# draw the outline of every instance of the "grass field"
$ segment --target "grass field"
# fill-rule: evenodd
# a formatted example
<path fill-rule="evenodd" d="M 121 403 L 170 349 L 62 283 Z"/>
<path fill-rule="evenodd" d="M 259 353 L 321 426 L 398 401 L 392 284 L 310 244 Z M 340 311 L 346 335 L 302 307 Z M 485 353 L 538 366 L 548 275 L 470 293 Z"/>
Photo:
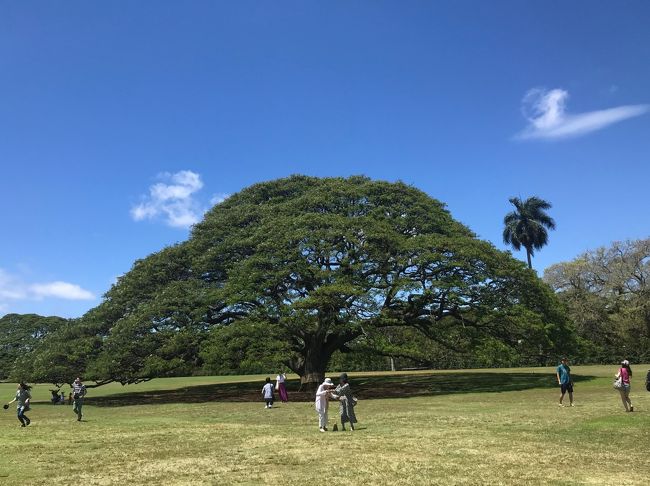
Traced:
<path fill-rule="evenodd" d="M 357 431 L 319 433 L 312 402 L 292 402 L 267 411 L 258 397 L 263 377 L 202 377 L 156 380 L 132 386 L 108 385 L 90 391 L 83 422 L 76 422 L 70 407 L 36 403 L 29 414 L 33 424 L 20 429 L 13 407 L 0 415 L 0 484 L 271 484 L 604 484 L 647 485 L 650 477 L 650 395 L 642 385 L 648 366 L 635 366 L 631 397 L 636 411 L 626 415 L 610 381 L 616 367 L 574 367 L 576 408 L 560 408 L 551 368 L 438 372 L 351 374 L 351 383 L 359 398 Z M 2 402 L 12 399 L 16 384 L 0 384 Z M 34 400 L 48 400 L 48 385 L 34 387 Z M 309 399 L 307 394 L 296 394 L 294 381 L 289 388 L 293 399 Z M 337 415 L 338 405 L 333 402 L 329 417 L 332 425 Z"/>

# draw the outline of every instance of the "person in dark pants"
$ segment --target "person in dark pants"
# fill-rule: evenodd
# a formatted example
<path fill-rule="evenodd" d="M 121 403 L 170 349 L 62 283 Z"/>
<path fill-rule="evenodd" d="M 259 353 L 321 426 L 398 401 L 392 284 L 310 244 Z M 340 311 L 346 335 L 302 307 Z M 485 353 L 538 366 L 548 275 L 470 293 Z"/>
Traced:
<path fill-rule="evenodd" d="M 559 406 L 563 406 L 563 400 L 566 393 L 568 392 L 569 395 L 570 405 L 572 408 L 574 406 L 573 399 L 573 384 L 570 372 L 570 368 L 568 364 L 568 360 L 565 356 L 561 361 L 561 364 L 557 367 L 556 374 L 557 379 L 559 384 L 561 388 L 561 394 L 559 402 Z"/>
<path fill-rule="evenodd" d="M 272 408 L 274 400 L 274 386 L 271 382 L 270 377 L 266 377 L 266 382 L 262 390 L 262 394 L 265 401 L 265 408 L 269 409 Z"/>
<path fill-rule="evenodd" d="M 73 385 L 73 411 L 77 416 L 77 421 L 81 421 L 82 417 L 82 408 L 84 400 L 86 393 L 86 388 L 81 381 L 81 377 L 77 377 Z"/>
<path fill-rule="evenodd" d="M 17 417 L 21 424 L 21 427 L 25 427 L 31 424 L 31 420 L 23 413 L 29 410 L 29 405 L 31 398 L 31 386 L 21 382 L 18 386 L 16 391 L 15 398 L 6 405 L 10 405 L 12 403 L 17 402 Z"/>

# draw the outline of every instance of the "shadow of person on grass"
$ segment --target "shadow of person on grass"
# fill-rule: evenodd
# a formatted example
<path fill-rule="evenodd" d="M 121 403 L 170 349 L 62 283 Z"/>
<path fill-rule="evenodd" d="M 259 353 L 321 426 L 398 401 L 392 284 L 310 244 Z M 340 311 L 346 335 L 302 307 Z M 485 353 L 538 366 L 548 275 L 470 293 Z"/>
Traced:
<path fill-rule="evenodd" d="M 557 388 L 557 382 L 554 375 L 547 373 L 533 373 L 457 372 L 449 373 L 413 374 L 359 377 L 351 379 L 355 394 L 361 399 L 403 398 L 454 394 L 516 391 L 537 388 Z M 216 401 L 227 402 L 261 402 L 261 385 L 257 382 L 201 385 L 168 390 L 149 391 L 143 392 L 138 391 L 122 393 L 99 397 L 86 397 L 86 403 L 96 406 L 109 407 L 156 404 L 185 403 L 204 403 Z M 314 398 L 313 393 L 306 391 L 299 391 L 300 385 L 299 380 L 289 380 L 287 384 L 290 402 L 311 402 Z M 593 376 L 572 375 L 574 382 L 578 383 L 594 379 Z"/>

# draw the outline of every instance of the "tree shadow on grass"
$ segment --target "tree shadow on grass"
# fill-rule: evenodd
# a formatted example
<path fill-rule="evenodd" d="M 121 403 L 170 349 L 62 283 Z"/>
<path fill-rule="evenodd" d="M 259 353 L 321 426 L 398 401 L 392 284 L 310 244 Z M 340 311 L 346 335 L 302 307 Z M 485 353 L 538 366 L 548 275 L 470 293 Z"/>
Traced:
<path fill-rule="evenodd" d="M 356 396 L 361 399 L 403 398 L 465 393 L 506 392 L 538 388 L 557 388 L 557 382 L 553 374 L 518 373 L 470 372 L 456 372 L 454 373 L 414 374 L 361 377 L 351 378 L 351 385 Z M 237 383 L 203 385 L 167 390 L 122 393 L 100 397 L 86 397 L 86 403 L 90 405 L 110 407 L 153 404 L 227 402 L 262 402 L 262 382 Z M 312 402 L 315 394 L 310 391 L 299 391 L 300 385 L 299 380 L 291 380 L 286 383 L 291 402 Z M 590 381 L 596 377 L 573 375 L 574 382 Z"/>

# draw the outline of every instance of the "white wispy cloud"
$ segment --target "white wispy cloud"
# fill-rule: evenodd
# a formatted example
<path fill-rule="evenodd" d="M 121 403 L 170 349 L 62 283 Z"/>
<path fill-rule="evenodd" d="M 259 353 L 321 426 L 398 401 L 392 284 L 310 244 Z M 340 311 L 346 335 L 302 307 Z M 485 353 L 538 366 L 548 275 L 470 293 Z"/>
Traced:
<path fill-rule="evenodd" d="M 95 298 L 93 294 L 77 285 L 62 281 L 53 281 L 55 282 L 32 284 L 29 288 L 30 292 L 38 299 L 50 297 L 71 300 L 91 300 Z"/>
<path fill-rule="evenodd" d="M 69 300 L 93 300 L 97 297 L 91 292 L 84 289 L 78 285 L 63 281 L 28 283 L 21 276 L 10 273 L 0 267 L 0 313 L 7 311 L 11 306 L 11 302 L 26 300 L 42 300 L 47 298 L 51 298 Z"/>
<path fill-rule="evenodd" d="M 566 104 L 569 94 L 566 90 L 560 89 L 547 90 L 540 88 L 536 88 L 529 91 L 522 100 L 522 112 L 528 121 L 528 126 L 514 138 L 518 139 L 560 139 L 581 136 L 604 128 L 618 122 L 647 113 L 650 109 L 650 105 L 645 104 L 620 106 L 612 108 L 576 114 L 567 113 Z"/>
<path fill-rule="evenodd" d="M 195 194 L 203 188 L 203 183 L 199 174 L 188 170 L 183 170 L 173 174 L 165 173 L 158 176 L 164 181 L 151 185 L 148 196 L 143 196 L 142 202 L 131 208 L 131 216 L 136 221 L 162 218 L 170 227 L 187 228 L 198 222 L 204 211 L 200 204 L 195 198 Z"/>

